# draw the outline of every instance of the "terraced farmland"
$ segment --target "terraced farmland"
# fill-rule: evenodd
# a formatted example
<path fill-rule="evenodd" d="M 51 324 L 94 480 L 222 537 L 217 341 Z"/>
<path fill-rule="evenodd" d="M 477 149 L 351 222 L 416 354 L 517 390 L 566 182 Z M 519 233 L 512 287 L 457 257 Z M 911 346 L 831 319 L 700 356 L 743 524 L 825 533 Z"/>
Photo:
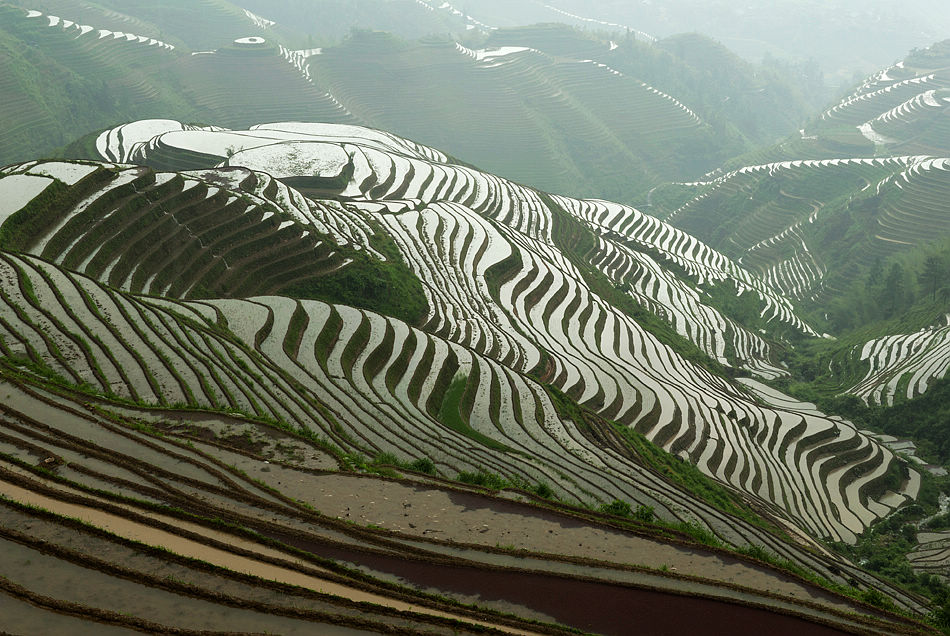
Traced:
<path fill-rule="evenodd" d="M 0 89 L 0 114 L 9 125 L 0 133 L 0 163 L 27 160 L 37 151 L 47 155 L 70 142 L 118 122 L 157 116 L 242 128 L 263 121 L 318 121 L 365 124 L 425 142 L 481 167 L 546 190 L 635 201 L 652 186 L 665 181 L 694 178 L 745 145 L 735 134 L 725 148 L 715 140 L 725 129 L 720 117 L 709 117 L 673 88 L 637 77 L 635 65 L 624 72 L 609 65 L 618 43 L 561 26 L 496 29 L 472 21 L 469 25 L 486 38 L 426 38 L 411 43 L 381 32 L 359 31 L 335 46 L 302 34 L 313 18 L 290 19 L 301 7 L 279 7 L 279 20 L 258 5 L 246 9 L 224 0 L 170 1 L 159 12 L 147 2 L 105 2 L 80 6 L 60 0 L 38 6 L 21 0 L 5 5 L 0 23 Z M 418 24 L 431 24 L 432 33 L 451 32 L 468 20 L 459 9 L 406 1 L 404 9 L 415 15 L 430 15 Z M 373 10 L 339 6 L 320 12 L 320 21 L 309 33 L 335 29 L 330 23 Z M 390 1 L 361 17 L 371 23 L 396 11 Z M 655 67 L 683 66 L 682 73 L 694 73 L 685 62 L 668 53 Z M 483 131 L 496 130 L 506 142 L 502 153 Z M 612 173 L 615 165 L 628 166 L 623 179 Z"/>
<path fill-rule="evenodd" d="M 38 8 L 0 5 L 0 108 L 6 126 L 0 133 L 0 163 L 26 159 L 37 153 L 46 154 L 75 140 L 77 130 L 87 134 L 119 121 L 156 116 L 176 116 L 188 121 L 218 121 L 231 125 L 248 125 L 262 120 L 295 119 L 341 122 L 353 119 L 333 96 L 315 85 L 280 53 L 285 32 L 267 26 L 263 47 L 241 47 L 233 41 L 261 31 L 240 9 L 212 0 L 183 4 L 180 12 L 165 12 L 157 23 L 149 22 L 150 11 L 136 6 L 136 19 L 107 7 L 58 2 Z M 215 14 L 222 31 L 202 29 L 200 41 L 196 41 L 194 13 Z M 182 34 L 195 49 L 190 50 L 178 38 L 169 43 L 166 33 Z M 188 29 L 177 28 L 187 23 Z"/>
<path fill-rule="evenodd" d="M 451 41 L 407 44 L 381 34 L 362 34 L 309 60 L 312 78 L 336 96 L 358 119 L 438 147 L 469 162 L 534 186 L 550 190 L 567 185 L 571 190 L 592 193 L 597 171 L 618 160 L 630 166 L 631 181 L 639 185 L 684 175 L 695 167 L 683 163 L 696 155 L 687 149 L 705 142 L 712 132 L 688 106 L 644 83 L 590 59 L 591 39 L 564 52 L 559 41 L 541 40 L 542 45 L 559 51 L 509 45 L 503 35 L 492 36 L 493 48 L 473 50 Z M 481 131 L 495 129 L 511 150 L 501 154 Z M 629 197 L 631 188 L 602 184 L 606 187 Z M 422 87 L 440 86 L 438 98 Z M 451 121 L 451 126 L 432 126 L 436 121 Z"/>
<path fill-rule="evenodd" d="M 177 365 L 140 373 L 153 379 L 134 381 L 108 353 L 116 345 L 80 345 L 64 334 L 51 348 L 33 336 L 23 341 L 39 359 L 50 359 L 57 372 L 125 396 L 154 395 L 159 402 L 233 408 L 308 426 L 350 452 L 392 453 L 399 457 L 431 457 L 442 474 L 485 469 L 518 481 L 550 484 L 561 496 L 578 501 L 623 499 L 654 508 L 664 517 L 677 519 L 683 510 L 672 493 L 657 491 L 638 467 L 621 453 L 606 461 L 604 445 L 569 422 L 536 379 L 549 383 L 594 412 L 637 430 L 706 472 L 789 516 L 811 532 L 849 541 L 875 518 L 916 493 L 914 473 L 882 489 L 895 460 L 891 452 L 853 428 L 796 407 L 766 408 L 752 402 L 743 389 L 686 361 L 627 314 L 605 301 L 578 263 L 593 262 L 634 300 L 653 295 L 656 276 L 675 294 L 654 296 L 652 308 L 673 317 L 703 306 L 689 276 L 708 283 L 726 280 L 767 302 L 766 318 L 794 329 L 808 329 L 772 289 L 725 256 L 631 208 L 546 195 L 447 161 L 443 153 L 386 135 L 347 127 L 272 124 L 244 132 L 189 130 L 166 123 L 171 132 L 153 135 L 162 125 L 142 123 L 100 138 L 108 156 L 149 162 L 149 153 L 159 148 L 162 162 L 172 162 L 176 147 L 213 158 L 236 139 L 254 140 L 269 153 L 248 155 L 312 192 L 339 193 L 335 208 L 287 190 L 283 201 L 297 201 L 298 212 L 288 212 L 287 231 L 299 236 L 301 209 L 319 210 L 313 217 L 363 220 L 355 229 L 325 237 L 343 247 L 370 226 L 390 237 L 423 287 L 429 310 L 415 327 L 369 311 L 275 296 L 180 305 L 146 301 L 148 322 L 163 331 L 145 340 L 167 342 L 166 329 L 181 346 L 158 357 L 188 361 L 189 379 L 173 378 Z M 21 248 L 58 262 L 82 263 L 85 213 L 77 209 L 53 227 L 21 240 Z M 82 271 L 120 288 L 122 280 L 151 282 L 143 289 L 171 291 L 157 282 L 163 259 L 144 258 L 131 279 L 120 258 L 104 277 L 106 262 Z M 733 324 L 731 350 L 762 361 L 749 367 L 767 376 L 782 372 L 769 364 L 766 343 L 722 316 L 720 324 Z M 170 197 L 183 188 L 180 180 L 125 168 L 126 179 L 155 179 Z M 13 311 L 22 322 L 64 330 L 96 316 L 84 314 L 64 323 Z M 703 313 L 682 330 L 715 353 L 715 329 L 699 329 Z M 227 327 L 240 344 L 189 331 L 206 320 Z M 184 178 L 201 178 L 195 199 L 207 199 L 208 180 L 221 182 L 232 172 L 207 169 Z M 461 421 L 443 419 L 451 385 L 465 380 L 457 405 Z M 698 520 L 734 543 L 744 534 L 714 518 Z M 49 272 L 36 261 L 12 262 L 13 273 Z M 58 298 L 49 283 L 30 285 L 48 301 Z M 179 327 L 166 322 L 180 310 L 193 321 Z M 203 352 L 205 337 L 225 356 Z M 617 253 L 626 261 L 627 274 L 616 271 Z M 214 194 L 225 206 L 234 195 L 224 191 Z M 674 264 L 689 274 L 679 278 L 666 269 Z M 31 303 L 22 295 L 10 301 L 22 309 Z M 308 169 L 298 177 L 287 176 L 300 164 Z M 77 356 L 54 353 L 69 345 Z M 594 233 L 602 238 L 581 250 Z M 187 216 L 174 211 L 168 223 Z"/>
<path fill-rule="evenodd" d="M 924 393 L 933 380 L 944 377 L 950 369 L 950 356 L 948 352 L 950 329 L 949 325 L 936 326 L 911 334 L 893 335 L 870 341 L 853 351 L 852 357 L 868 365 L 868 370 L 864 378 L 847 391 L 873 404 L 893 404 L 896 398 L 912 398 Z"/>
<path fill-rule="evenodd" d="M 239 604 L 249 625 L 273 613 L 284 630 L 306 630 L 314 621 L 381 631 L 388 624 L 443 630 L 444 616 L 504 630 L 556 633 L 556 629 L 437 602 L 407 590 L 395 594 L 390 581 L 525 617 L 622 632 L 622 612 L 609 603 L 648 603 L 645 587 L 667 594 L 679 590 L 729 604 L 779 603 L 795 619 L 873 633 L 915 632 L 914 625 L 880 616 L 843 598 L 805 590 L 807 602 L 789 601 L 804 591 L 758 565 L 758 592 L 723 579 L 721 557 L 709 554 L 711 570 L 699 566 L 702 547 L 678 555 L 632 545 L 629 559 L 669 559 L 687 578 L 619 568 L 596 560 L 582 536 L 570 566 L 539 553 L 510 556 L 491 548 L 516 526 L 485 519 L 494 537 L 471 545 L 434 541 L 440 515 L 425 500 L 436 490 L 400 494 L 414 511 L 395 528 L 397 534 L 370 533 L 313 513 L 295 499 L 374 525 L 393 523 L 373 501 L 331 506 L 329 497 L 354 492 L 327 482 L 325 502 L 304 485 L 326 469 L 359 455 L 431 459 L 438 474 L 488 471 L 527 486 L 546 483 L 563 500 L 577 503 L 622 500 L 651 507 L 662 519 L 693 521 L 734 545 L 755 544 L 831 579 L 881 588 L 883 583 L 828 555 L 801 534 L 801 545 L 729 514 L 657 475 L 598 418 L 581 422 L 561 411 L 562 400 L 523 371 L 538 367 L 542 378 L 596 408 L 599 398 L 633 427 L 654 421 L 650 434 L 672 425 L 681 430 L 702 403 L 691 392 L 718 396 L 719 434 L 768 436 L 816 480 L 797 488 L 770 443 L 742 450 L 755 463 L 741 464 L 709 453 L 708 438 L 697 464 L 729 481 L 739 474 L 748 499 L 769 510 L 776 523 L 846 539 L 890 505 L 915 496 L 913 470 L 901 488 L 876 501 L 865 494 L 893 460 L 870 438 L 791 403 L 775 409 L 756 406 L 737 389 L 682 361 L 576 281 L 561 280 L 580 301 L 561 300 L 563 319 L 545 309 L 555 262 L 572 271 L 549 238 L 557 234 L 551 200 L 492 177 L 495 193 L 486 190 L 490 177 L 438 160 L 439 153 L 386 135 L 366 133 L 361 147 L 354 128 L 318 128 L 375 160 L 338 189 L 353 193 L 337 206 L 350 211 L 335 220 L 348 230 L 324 239 L 341 249 L 359 240 L 355 218 L 389 230 L 430 291 L 430 315 L 420 326 L 346 306 L 270 295 L 243 299 L 182 300 L 194 294 L 148 285 L 165 297 L 132 295 L 62 268 L 60 262 L 94 260 L 81 246 L 85 236 L 121 234 L 123 197 L 108 194 L 135 183 L 130 200 L 171 201 L 183 191 L 196 201 L 218 199 L 205 216 L 259 218 L 227 202 L 240 193 L 254 206 L 294 217 L 288 230 L 333 209 L 243 168 L 213 169 L 179 175 L 108 164 L 45 162 L 8 167 L 1 180 L 46 179 L 51 190 L 78 204 L 32 234 L 14 233 L 22 249 L 44 258 L 4 252 L 0 346 L 5 356 L 3 493 L 22 504 L 42 505 L 44 514 L 7 502 L 2 516 L 17 519 L 32 515 L 30 524 L 48 543 L 39 546 L 16 530 L 4 530 L 11 552 L 55 570 L 62 584 L 50 589 L 14 572 L 6 595 L 66 610 L 74 627 L 92 619 L 153 629 L 200 610 L 209 628 L 225 629 L 236 617 L 217 608 Z M 385 196 L 392 188 L 416 195 L 406 182 L 380 169 L 401 164 L 467 171 L 430 186 L 445 198 L 427 202 Z M 77 575 L 150 600 L 148 608 L 127 610 L 138 622 L 116 616 L 114 606 L 67 591 Z M 110 555 L 129 549 L 130 541 L 173 546 L 173 552 L 226 570 L 147 551 L 119 568 L 110 560 L 79 559 L 78 550 L 93 541 L 112 545 Z M 437 572 L 445 568 L 503 569 L 506 602 L 497 605 L 483 595 L 496 583 L 486 572 L 459 589 Z M 518 250 L 523 264 L 492 292 L 489 271 Z M 509 583 L 524 576 L 536 585 L 561 588 L 553 597 L 517 594 Z M 554 348 L 556 342 L 581 342 L 559 329 L 598 329 L 587 349 Z M 640 341 L 656 385 L 636 359 L 623 363 L 618 348 Z M 621 368 L 652 390 L 626 405 Z M 821 461 L 823 426 L 841 437 L 830 444 L 847 463 Z M 258 535 L 226 536 L 202 519 L 225 519 Z M 563 593 L 602 599 L 582 610 L 556 601 Z M 52 387 L 66 383 L 81 387 L 99 408 Z M 468 311 L 462 329 L 447 329 L 446 312 Z M 278 581 L 278 588 L 250 586 L 244 572 Z M 188 205 L 139 226 L 141 233 L 167 215 L 184 222 Z M 62 514 L 101 528 L 76 534 Z M 288 552 L 281 545 L 333 558 L 336 564 Z M 669 398 L 655 393 L 675 376 L 681 385 Z M 903 606 L 916 611 L 920 601 L 887 589 Z M 475 286 L 443 274 L 470 268 Z M 151 261 L 146 250 L 139 263 L 164 272 L 164 261 Z M 56 474 L 29 472 L 30 456 Z M 840 479 L 852 465 L 867 472 L 856 480 Z M 826 484 L 829 507 L 809 494 Z M 117 581 L 133 575 L 142 589 L 130 590 Z M 293 593 L 295 611 L 271 592 Z M 569 548 L 556 541 L 546 548 L 557 554 Z M 15 210 L 0 231 L 17 227 Z M 138 125 L 124 131 L 155 131 L 155 125 Z M 152 572 L 176 572 L 163 584 Z M 372 602 L 374 610 L 338 598 Z M 729 418 L 744 414 L 733 434 Z M 125 253 L 108 263 L 120 269 Z"/>
<path fill-rule="evenodd" d="M 950 229 L 950 220 L 943 204 L 948 174 L 946 159 L 918 155 L 887 157 L 790 161 L 740 168 L 709 181 L 684 185 L 697 193 L 684 204 L 662 216 L 667 222 L 694 235 L 709 236 L 709 244 L 752 270 L 788 296 L 813 308 L 838 297 L 865 274 L 873 264 L 927 245 Z M 841 240 L 846 232 L 849 237 L 843 249 Z"/>
<path fill-rule="evenodd" d="M 833 337 L 845 295 L 863 283 L 880 303 L 891 279 L 913 286 L 922 259 L 935 271 L 948 222 L 947 44 L 920 51 L 874 76 L 787 141 L 714 169 L 734 154 L 800 125 L 807 99 L 771 71 L 765 74 L 699 35 L 641 42 L 549 24 L 523 27 L 518 16 L 542 14 L 596 22 L 552 5 L 518 7 L 492 0 L 475 7 L 421 0 L 319 4 L 322 10 L 301 18 L 302 4 L 200 0 L 9 1 L 0 7 L 0 122 L 0 216 L 0 548 L 0 632 L 103 633 L 631 633 L 770 633 L 928 634 L 940 585 L 915 573 L 946 572 L 946 536 L 927 533 L 899 571 L 866 564 L 867 546 L 892 530 L 906 553 L 914 520 L 929 514 L 942 482 L 923 437 L 919 449 L 867 414 L 896 413 L 947 374 L 949 318 L 937 325 L 938 278 L 912 312 L 887 314 L 888 328 Z M 443 34 L 408 42 L 385 32 L 357 28 L 339 41 L 324 39 L 368 11 L 379 24 L 393 20 Z M 852 413 L 856 421 L 823 413 L 816 404 Z M 832 399 L 831 386 L 862 399 Z M 782 115 L 758 112 L 780 102 Z"/>
<path fill-rule="evenodd" d="M 944 156 L 948 151 L 948 137 L 946 131 L 947 88 L 950 83 L 946 70 L 947 64 L 946 43 L 938 43 L 911 56 L 869 77 L 856 91 L 822 114 L 814 129 L 819 136 L 827 129 L 845 126 L 852 127 L 883 151 Z"/>
<path fill-rule="evenodd" d="M 0 22 L 3 26 L 0 38 L 0 106 L 5 124 L 0 134 L 0 162 L 6 163 L 16 157 L 26 158 L 24 150 L 32 142 L 40 152 L 47 152 L 72 140 L 65 129 L 88 130 L 103 126 L 121 112 L 127 115 L 151 116 L 159 113 L 148 104 L 157 100 L 165 104 L 167 113 L 182 114 L 184 110 L 175 98 L 161 96 L 168 88 L 167 77 L 143 70 L 167 65 L 179 57 L 173 45 L 141 32 L 126 32 L 136 25 L 118 30 L 104 28 L 101 22 L 83 22 L 82 17 L 69 12 L 52 15 L 35 10 L 27 10 L 5 5 L 0 7 Z M 44 74 L 41 80 L 26 80 L 32 70 Z M 73 101 L 66 100 L 67 93 Z"/>

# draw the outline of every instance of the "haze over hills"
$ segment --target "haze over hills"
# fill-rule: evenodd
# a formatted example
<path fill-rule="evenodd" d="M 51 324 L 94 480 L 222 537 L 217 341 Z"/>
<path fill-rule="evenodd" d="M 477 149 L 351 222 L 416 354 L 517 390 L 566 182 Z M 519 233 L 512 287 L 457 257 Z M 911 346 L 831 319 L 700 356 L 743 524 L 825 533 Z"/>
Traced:
<path fill-rule="evenodd" d="M 864 73 L 893 62 L 912 49 L 925 47 L 945 37 L 950 21 L 945 4 L 937 0 L 914 0 L 897 4 L 880 0 L 838 0 L 826 2 L 804 2 L 800 0 L 748 0 L 737 2 L 726 0 L 677 0 L 666 2 L 608 0 L 592 3 L 579 0 L 517 0 L 513 2 L 480 0 L 465 3 L 460 19 L 473 28 L 502 28 L 524 23 L 559 21 L 584 29 L 631 33 L 645 41 L 665 38 L 682 33 L 699 32 L 717 40 L 747 59 L 758 62 L 765 56 L 795 62 L 806 74 L 823 73 L 833 86 L 844 88 L 852 82 L 855 73 Z M 450 14 L 459 10 L 449 3 L 419 0 Z"/>
<path fill-rule="evenodd" d="M 287 2 L 268 14 L 265 2 L 72 3 L 0 4 L 0 114 L 0 295 L 0 540 L 12 557 L 0 572 L 0 630 L 161 631 L 396 632 L 627 633 L 633 616 L 643 629 L 833 633 L 928 633 L 947 624 L 946 477 L 950 438 L 939 424 L 947 407 L 950 254 L 943 181 L 950 167 L 944 134 L 946 44 L 936 44 L 870 76 L 839 102 L 824 103 L 824 87 L 783 62 L 748 63 L 704 35 L 674 35 L 660 39 L 543 4 L 395 2 Z M 539 11 L 589 25 L 533 24 Z"/>
<path fill-rule="evenodd" d="M 545 190 L 631 201 L 662 181 L 696 178 L 728 158 L 788 134 L 820 104 L 777 73 L 759 70 L 700 37 L 680 38 L 656 47 L 628 38 L 614 41 L 555 26 L 495 31 L 489 36 L 441 37 L 412 42 L 379 32 L 356 32 L 337 47 L 291 51 L 291 38 L 279 24 L 261 26 L 219 2 L 207 8 L 216 27 L 199 40 L 175 40 L 167 46 L 150 45 L 152 39 L 178 24 L 167 17 L 160 24 L 130 22 L 110 9 L 78 12 L 29 14 L 7 7 L 3 27 L 7 41 L 7 97 L 0 102 L 8 126 L 0 139 L 0 161 L 22 160 L 66 144 L 73 129 L 97 129 L 118 121 L 159 116 L 240 128 L 265 121 L 310 120 L 369 124 L 436 146 L 470 163 Z M 231 44 L 241 33 L 260 33 L 267 41 L 257 47 Z M 87 85 L 85 98 L 70 99 L 75 84 Z M 628 167 L 622 177 L 610 168 L 619 162 Z M 245 76 L 259 78 L 247 86 Z"/>

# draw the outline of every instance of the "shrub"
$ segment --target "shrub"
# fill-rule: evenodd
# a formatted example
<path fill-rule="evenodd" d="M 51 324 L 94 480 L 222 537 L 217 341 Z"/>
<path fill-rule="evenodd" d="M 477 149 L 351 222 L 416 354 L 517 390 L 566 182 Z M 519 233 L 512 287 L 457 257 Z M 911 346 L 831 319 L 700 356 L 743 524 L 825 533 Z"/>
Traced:
<path fill-rule="evenodd" d="M 553 497 L 553 491 L 550 486 L 545 483 L 541 482 L 536 485 L 533 489 L 534 494 L 535 494 L 542 498 L 549 499 Z"/>
<path fill-rule="evenodd" d="M 655 515 L 654 508 L 651 506 L 638 505 L 636 509 L 633 513 L 633 517 L 635 520 L 647 523 L 652 523 L 655 519 Z"/>
<path fill-rule="evenodd" d="M 871 605 L 884 609 L 893 609 L 894 606 L 892 601 L 885 596 L 882 592 L 874 588 L 869 588 L 860 592 L 859 599 Z"/>
<path fill-rule="evenodd" d="M 408 464 L 407 468 L 414 471 L 432 475 L 436 474 L 436 468 L 434 462 L 426 456 L 415 460 Z"/>
<path fill-rule="evenodd" d="M 455 479 L 460 482 L 481 486 L 493 490 L 500 490 L 507 487 L 510 484 L 504 478 L 499 475 L 481 470 L 475 473 L 469 472 L 460 472 Z"/>
<path fill-rule="evenodd" d="M 614 501 L 600 506 L 600 511 L 609 514 L 622 517 L 630 517 L 632 508 L 628 502 L 617 499 L 616 498 Z"/>

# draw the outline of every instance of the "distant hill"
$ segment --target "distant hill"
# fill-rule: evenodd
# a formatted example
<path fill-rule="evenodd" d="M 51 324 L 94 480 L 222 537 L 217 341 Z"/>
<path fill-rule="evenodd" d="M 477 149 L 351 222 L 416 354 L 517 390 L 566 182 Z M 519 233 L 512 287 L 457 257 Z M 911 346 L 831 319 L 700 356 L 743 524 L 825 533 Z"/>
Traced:
<path fill-rule="evenodd" d="M 621 34 L 629 32 L 642 40 L 663 39 L 679 33 L 700 32 L 718 41 L 748 60 L 758 62 L 765 56 L 780 58 L 824 74 L 833 86 L 846 86 L 852 82 L 853 76 L 890 63 L 912 49 L 921 48 L 944 37 L 950 26 L 950 17 L 942 0 L 909 0 L 900 4 L 881 0 L 837 0 L 826 2 L 803 2 L 799 0 L 781 0 L 737 3 L 730 0 L 666 0 L 662 2 L 629 2 L 625 0 L 603 0 L 593 3 L 582 0 L 517 0 L 502 3 L 495 0 L 465 3 L 468 11 L 481 21 L 498 27 L 508 26 L 509 15 L 526 23 L 557 20 L 581 28 Z M 424 0 L 434 5 L 444 3 L 436 0 Z"/>
<path fill-rule="evenodd" d="M 733 156 L 792 131 L 809 112 L 808 103 L 787 79 L 752 67 L 706 39 L 694 35 L 651 46 L 626 37 L 615 42 L 559 25 L 467 32 L 461 37 L 441 36 L 412 41 L 369 30 L 353 31 L 340 45 L 322 48 L 294 48 L 302 39 L 290 27 L 221 1 L 208 1 L 161 13 L 126 5 L 137 17 L 132 20 L 116 6 L 90 5 L 72 15 L 67 2 L 42 12 L 5 6 L 0 36 L 4 40 L 5 86 L 0 111 L 9 125 L 0 134 L 0 162 L 28 158 L 27 150 L 46 153 L 118 120 L 163 117 L 241 127 L 261 121 L 293 120 L 361 123 L 384 128 L 442 148 L 466 161 L 547 191 L 641 202 L 650 188 L 665 181 L 695 178 Z M 211 29 L 189 30 L 200 19 L 216 26 Z M 248 37 L 264 40 L 259 45 L 234 44 Z"/>

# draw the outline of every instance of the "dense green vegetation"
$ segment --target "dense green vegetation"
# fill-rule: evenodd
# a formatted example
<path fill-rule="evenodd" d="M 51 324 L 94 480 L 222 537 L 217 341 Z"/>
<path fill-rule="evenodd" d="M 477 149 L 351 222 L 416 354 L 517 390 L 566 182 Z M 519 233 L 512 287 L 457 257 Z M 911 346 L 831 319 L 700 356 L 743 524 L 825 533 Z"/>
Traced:
<path fill-rule="evenodd" d="M 389 236 L 380 232 L 371 237 L 372 245 L 387 258 L 384 262 L 363 251 L 339 247 L 342 256 L 351 261 L 343 267 L 318 278 L 312 278 L 289 286 L 281 291 L 287 295 L 302 298 L 308 298 L 349 305 L 375 311 L 404 320 L 410 324 L 417 325 L 428 313 L 428 304 L 422 284 L 405 263 L 398 249 Z"/>
<path fill-rule="evenodd" d="M 894 333 L 913 331 L 940 321 L 950 308 L 950 243 L 945 240 L 939 243 L 925 246 L 906 252 L 887 260 L 876 259 L 868 267 L 862 281 L 848 289 L 828 307 L 828 325 L 838 333 L 846 333 L 850 330 L 862 332 Z"/>
<path fill-rule="evenodd" d="M 92 33 L 80 40 L 60 29 L 48 27 L 45 19 L 26 19 L 24 10 L 6 5 L 0 7 L 0 112 L 4 125 L 0 133 L 0 164 L 36 158 L 68 143 L 81 134 L 123 121 L 159 116 L 168 117 L 184 116 L 188 109 L 178 87 L 178 81 L 166 63 L 177 58 L 176 54 L 153 47 L 109 40 L 98 41 Z"/>
<path fill-rule="evenodd" d="M 950 589 L 940 577 L 927 573 L 918 573 L 913 570 L 907 556 L 917 545 L 917 532 L 924 528 L 932 528 L 931 522 L 920 523 L 925 515 L 922 505 L 912 505 L 901 509 L 888 517 L 874 524 L 870 530 L 863 534 L 855 545 L 835 544 L 834 549 L 870 571 L 911 591 L 931 599 L 934 609 L 929 617 L 930 623 L 950 634 Z M 861 599 L 878 606 L 888 607 L 888 599 L 875 590 L 866 590 Z"/>

